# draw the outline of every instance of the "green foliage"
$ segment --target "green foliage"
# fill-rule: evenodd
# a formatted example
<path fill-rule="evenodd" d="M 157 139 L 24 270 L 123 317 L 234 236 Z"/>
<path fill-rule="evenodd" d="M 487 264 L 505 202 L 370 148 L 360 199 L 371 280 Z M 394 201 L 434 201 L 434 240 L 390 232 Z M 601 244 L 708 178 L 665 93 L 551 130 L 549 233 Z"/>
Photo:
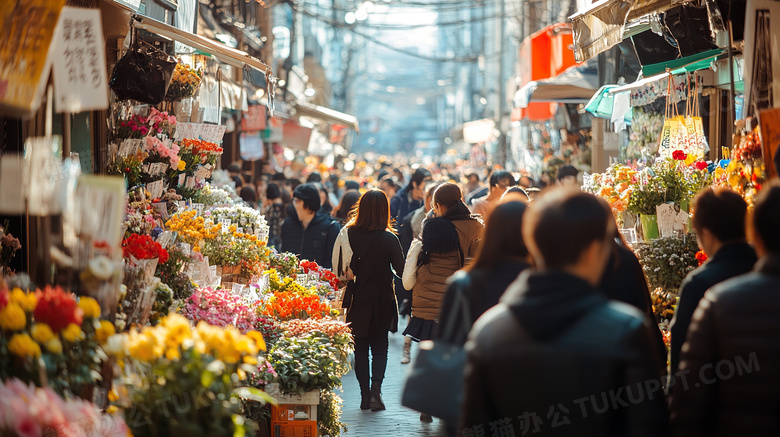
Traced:
<path fill-rule="evenodd" d="M 673 237 L 666 237 L 655 240 L 649 244 L 639 244 L 635 246 L 635 251 L 647 278 L 651 291 L 660 287 L 663 291 L 676 294 L 677 290 L 688 273 L 698 267 L 698 262 L 695 255 L 699 248 L 694 234 L 688 234 L 684 239 Z"/>
<path fill-rule="evenodd" d="M 349 365 L 347 355 L 350 350 L 348 345 L 344 346 L 342 341 L 334 341 L 326 334 L 319 332 L 314 332 L 306 336 L 298 338 L 284 337 L 279 339 L 268 355 L 268 360 L 276 371 L 276 376 L 267 371 L 261 372 L 260 379 L 270 382 L 277 382 L 282 393 L 300 394 L 314 389 L 329 390 L 341 385 L 341 377 L 349 371 Z"/>
<path fill-rule="evenodd" d="M 194 288 L 190 279 L 184 272 L 185 267 L 189 263 L 190 259 L 178 245 L 169 245 L 167 250 L 169 257 L 165 263 L 158 263 L 155 275 L 161 279 L 172 290 L 174 299 L 187 299 L 192 295 Z"/>
<path fill-rule="evenodd" d="M 331 391 L 322 390 L 320 394 L 320 402 L 317 411 L 317 418 L 318 426 L 321 435 L 326 435 L 332 437 L 337 437 L 341 435 L 341 432 L 348 432 L 348 424 L 340 421 L 342 410 L 342 399 Z"/>

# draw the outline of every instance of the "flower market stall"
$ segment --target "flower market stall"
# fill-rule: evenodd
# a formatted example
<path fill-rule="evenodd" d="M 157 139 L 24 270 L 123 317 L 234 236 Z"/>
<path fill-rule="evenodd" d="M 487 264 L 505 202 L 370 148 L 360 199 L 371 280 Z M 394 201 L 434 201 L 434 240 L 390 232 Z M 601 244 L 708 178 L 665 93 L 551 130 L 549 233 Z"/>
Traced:
<path fill-rule="evenodd" d="M 22 274 L 13 274 L 6 267 L 21 243 L 0 227 L 0 381 L 0 404 L 19 414 L 0 418 L 0 435 L 71 435 L 80 429 L 97 428 L 102 435 L 207 436 L 258 435 L 339 435 L 347 426 L 340 422 L 341 399 L 333 392 L 348 370 L 353 338 L 341 312 L 337 277 L 315 263 L 267 248 L 268 228 L 264 217 L 238 199 L 233 189 L 212 187 L 209 180 L 220 159 L 222 126 L 178 122 L 172 114 L 144 105 L 119 104 L 111 137 L 110 176 L 72 175 L 72 192 L 64 196 L 63 221 L 73 231 L 54 268 L 62 284 L 37 288 Z M 183 83 L 168 94 L 186 98 L 198 81 L 181 79 Z M 179 76 L 198 77 L 196 70 L 176 66 Z M 52 414 L 39 415 L 42 403 L 52 403 Z"/>
<path fill-rule="evenodd" d="M 688 273 L 706 261 L 706 255 L 700 250 L 691 225 L 691 217 L 696 213 L 689 208 L 694 197 L 702 189 L 710 186 L 731 189 L 743 196 L 748 204 L 752 205 L 756 195 L 767 177 L 759 128 L 750 128 L 751 120 L 737 122 L 739 134 L 735 136 L 732 147 L 723 147 L 723 154 L 726 158 L 715 162 L 707 161 L 702 148 L 683 148 L 692 141 L 679 141 L 678 146 L 667 151 L 666 156 L 652 159 L 643 165 L 639 162 L 628 165 L 614 164 L 603 173 L 587 175 L 582 189 L 604 198 L 610 205 L 621 229 L 621 234 L 633 248 L 642 265 L 650 287 L 655 312 L 666 340 L 680 285 Z"/>

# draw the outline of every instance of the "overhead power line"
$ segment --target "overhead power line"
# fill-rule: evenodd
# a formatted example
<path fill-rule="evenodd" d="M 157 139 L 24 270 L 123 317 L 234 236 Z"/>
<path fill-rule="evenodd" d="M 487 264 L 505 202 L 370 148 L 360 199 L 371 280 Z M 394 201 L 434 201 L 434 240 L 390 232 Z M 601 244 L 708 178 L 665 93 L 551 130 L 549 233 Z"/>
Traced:
<path fill-rule="evenodd" d="M 452 57 L 448 58 L 431 56 L 424 55 L 400 48 L 384 42 L 375 37 L 354 29 L 354 27 L 311 12 L 294 6 L 295 9 L 306 15 L 335 27 L 345 29 L 381 47 L 403 54 L 420 59 L 436 62 L 459 62 L 470 63 L 475 62 L 479 59 L 479 55 L 473 55 L 462 57 Z"/>

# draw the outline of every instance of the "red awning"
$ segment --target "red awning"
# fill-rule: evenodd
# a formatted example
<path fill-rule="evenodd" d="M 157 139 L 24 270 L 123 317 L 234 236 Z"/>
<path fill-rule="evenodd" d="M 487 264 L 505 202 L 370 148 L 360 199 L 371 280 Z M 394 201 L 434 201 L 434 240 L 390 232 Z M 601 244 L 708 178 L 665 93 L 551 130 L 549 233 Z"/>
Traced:
<path fill-rule="evenodd" d="M 518 68 L 520 80 L 519 89 L 531 82 L 555 77 L 572 66 L 577 64 L 574 58 L 572 29 L 570 24 L 559 23 L 548 26 L 526 38 L 521 44 L 518 61 Z M 552 119 L 557 108 L 557 103 L 543 102 L 532 102 L 525 108 L 513 111 L 512 121 L 526 120 L 541 121 Z"/>

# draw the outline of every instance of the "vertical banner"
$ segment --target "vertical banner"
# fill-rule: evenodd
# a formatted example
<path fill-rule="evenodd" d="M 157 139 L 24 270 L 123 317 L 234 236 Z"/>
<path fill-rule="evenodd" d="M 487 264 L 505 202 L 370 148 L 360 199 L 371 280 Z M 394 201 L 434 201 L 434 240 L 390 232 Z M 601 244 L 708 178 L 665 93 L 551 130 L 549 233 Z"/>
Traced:
<path fill-rule="evenodd" d="M 104 44 L 100 10 L 76 8 L 66 6 L 62 10 L 55 32 L 55 38 L 53 54 L 53 67 L 55 98 L 57 112 L 76 113 L 89 110 L 108 109 L 108 87 Z"/>
<path fill-rule="evenodd" d="M 61 11 L 66 0 L 26 0 L 11 2 L 3 1 L 0 10 L 0 22 L 2 26 L 0 33 L 0 111 L 9 115 L 27 116 L 33 113 L 38 107 L 48 75 L 50 65 L 48 61 L 55 29 Z"/>
<path fill-rule="evenodd" d="M 780 155 L 778 155 L 780 148 L 780 109 L 771 109 L 759 112 L 760 130 L 761 140 L 766 171 L 767 171 L 767 180 L 778 176 L 780 170 L 777 166 L 780 160 Z"/>

